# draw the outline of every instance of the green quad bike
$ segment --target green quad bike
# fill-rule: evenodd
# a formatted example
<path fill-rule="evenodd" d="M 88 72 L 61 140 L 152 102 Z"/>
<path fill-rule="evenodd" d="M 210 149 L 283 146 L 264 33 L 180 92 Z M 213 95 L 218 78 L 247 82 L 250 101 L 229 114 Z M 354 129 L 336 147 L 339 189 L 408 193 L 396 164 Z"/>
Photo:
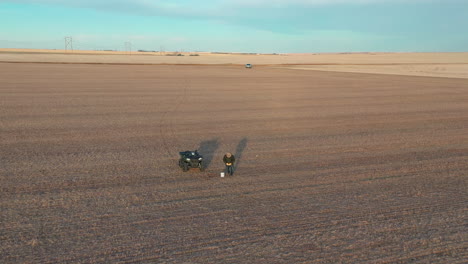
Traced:
<path fill-rule="evenodd" d="M 205 167 L 204 169 L 203 157 L 199 154 L 197 150 L 193 151 L 189 151 L 179 152 L 180 157 L 179 160 L 179 167 L 185 172 L 192 168 L 197 168 L 201 171 L 204 171 Z"/>

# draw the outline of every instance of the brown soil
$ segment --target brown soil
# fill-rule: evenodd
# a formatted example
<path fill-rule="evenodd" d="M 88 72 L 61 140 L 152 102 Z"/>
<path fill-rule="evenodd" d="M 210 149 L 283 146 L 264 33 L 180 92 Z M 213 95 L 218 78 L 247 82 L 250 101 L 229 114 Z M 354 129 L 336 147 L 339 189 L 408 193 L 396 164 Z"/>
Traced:
<path fill-rule="evenodd" d="M 24 64 L 0 64 L 0 178 L 1 184 L 0 263 L 115 263 L 119 262 L 160 263 L 464 263 L 468 256 L 466 216 L 468 201 L 467 189 L 468 171 L 468 82 L 463 79 L 292 70 L 264 67 L 247 70 L 241 67 Z M 177 166 L 178 152 L 197 148 L 205 155 L 208 168 L 205 172 L 191 171 L 184 174 Z M 219 173 L 223 170 L 222 157 L 229 150 L 238 160 L 234 177 L 219 178 Z"/>

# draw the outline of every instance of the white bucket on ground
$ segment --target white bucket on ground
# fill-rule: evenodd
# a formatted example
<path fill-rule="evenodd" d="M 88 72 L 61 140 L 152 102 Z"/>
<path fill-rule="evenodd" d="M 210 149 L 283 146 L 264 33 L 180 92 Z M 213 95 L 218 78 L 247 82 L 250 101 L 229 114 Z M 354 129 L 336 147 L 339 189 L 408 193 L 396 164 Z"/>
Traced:
<path fill-rule="evenodd" d="M 225 175 L 224 171 L 223 173 L 222 171 L 220 174 L 221 177 L 224 177 Z"/>

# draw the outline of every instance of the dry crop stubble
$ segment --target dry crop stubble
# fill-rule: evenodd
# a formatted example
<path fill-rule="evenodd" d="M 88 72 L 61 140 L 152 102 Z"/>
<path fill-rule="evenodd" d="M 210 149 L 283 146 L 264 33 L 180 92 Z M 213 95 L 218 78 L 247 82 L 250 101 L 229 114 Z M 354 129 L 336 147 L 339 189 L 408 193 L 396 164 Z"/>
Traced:
<path fill-rule="evenodd" d="M 136 262 L 197 263 L 220 262 L 308 263 L 333 262 L 374 263 L 410 262 L 419 263 L 462 263 L 466 258 L 467 155 L 468 91 L 466 80 L 456 79 L 303 71 L 262 67 L 247 71 L 241 67 L 18 64 L 0 64 L 1 176 L 1 262 Z M 210 152 L 211 163 L 207 171 L 183 173 L 176 164 L 178 152 L 203 146 Z M 226 150 L 238 154 L 239 164 L 234 176 L 221 179 L 218 172 L 224 168 L 221 160 Z"/>

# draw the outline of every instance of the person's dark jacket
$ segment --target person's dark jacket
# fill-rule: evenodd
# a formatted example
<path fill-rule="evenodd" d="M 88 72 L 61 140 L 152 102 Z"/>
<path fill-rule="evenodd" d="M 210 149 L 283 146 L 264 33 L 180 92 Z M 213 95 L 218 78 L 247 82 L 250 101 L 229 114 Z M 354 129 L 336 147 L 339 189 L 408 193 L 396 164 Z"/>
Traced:
<path fill-rule="evenodd" d="M 235 159 L 234 155 L 231 155 L 231 157 L 227 157 L 226 154 L 223 158 L 224 163 L 227 165 L 230 163 L 232 165 L 234 164 L 235 160 Z"/>

